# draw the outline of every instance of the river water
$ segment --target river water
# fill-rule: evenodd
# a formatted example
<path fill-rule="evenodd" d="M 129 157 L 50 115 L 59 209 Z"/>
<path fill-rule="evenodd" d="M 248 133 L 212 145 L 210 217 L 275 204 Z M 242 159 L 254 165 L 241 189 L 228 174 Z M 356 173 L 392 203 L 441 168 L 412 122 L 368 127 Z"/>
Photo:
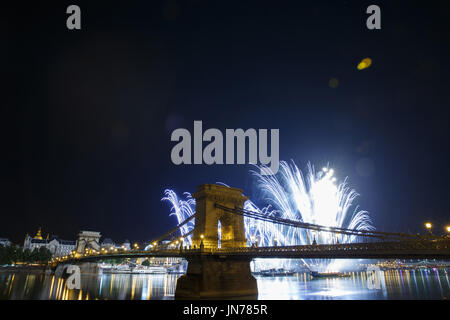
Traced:
<path fill-rule="evenodd" d="M 360 300 L 409 299 L 450 299 L 449 269 L 429 269 L 380 271 L 380 289 L 368 289 L 367 272 L 358 272 L 348 273 L 349 277 L 343 278 L 311 279 L 310 275 L 305 273 L 294 276 L 274 277 L 266 277 L 256 276 L 258 285 L 259 299 L 307 300 L 314 299 L 356 299 Z M 0 299 L 77 300 L 75 299 L 142 300 L 174 299 L 176 281 L 180 275 L 170 274 L 120 274 L 82 275 L 81 282 L 81 290 L 68 290 L 63 279 L 41 273 L 7 272 L 0 272 Z"/>

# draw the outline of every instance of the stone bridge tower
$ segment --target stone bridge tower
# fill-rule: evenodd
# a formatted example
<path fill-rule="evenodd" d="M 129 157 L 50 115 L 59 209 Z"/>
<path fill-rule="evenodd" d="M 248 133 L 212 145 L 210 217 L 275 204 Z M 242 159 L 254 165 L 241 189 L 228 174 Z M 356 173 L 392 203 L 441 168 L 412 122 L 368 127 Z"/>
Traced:
<path fill-rule="evenodd" d="M 198 249 L 203 240 L 204 249 L 217 248 L 219 240 L 218 227 L 220 221 L 221 228 L 221 237 L 220 242 L 222 248 L 227 248 L 246 247 L 244 220 L 243 216 L 228 212 L 215 207 L 216 203 L 231 208 L 238 208 L 243 209 L 244 203 L 248 198 L 242 194 L 243 190 L 214 184 L 205 184 L 198 187 L 197 193 L 192 194 L 196 201 L 196 208 L 195 227 L 193 237 L 193 243 Z"/>
<path fill-rule="evenodd" d="M 197 191 L 193 196 L 196 200 L 196 211 L 193 244 L 198 249 L 203 241 L 203 250 L 194 254 L 187 255 L 188 267 L 186 274 L 178 279 L 175 295 L 176 299 L 221 299 L 234 298 L 255 299 L 258 293 L 256 280 L 251 273 L 250 266 L 251 258 L 244 256 L 223 255 L 211 254 L 211 249 L 218 248 L 218 223 L 221 222 L 221 248 L 227 248 L 246 247 L 244 221 L 243 216 L 228 212 L 215 207 L 215 203 L 231 208 L 242 208 L 247 197 L 243 196 L 241 189 L 231 188 L 219 185 L 207 184 L 198 187 Z"/>
<path fill-rule="evenodd" d="M 80 254 L 84 253 L 85 249 L 89 249 L 100 250 L 100 245 L 99 241 L 101 237 L 101 236 L 100 232 L 86 231 L 80 231 L 78 235 L 78 237 L 76 245 L 76 252 Z"/>

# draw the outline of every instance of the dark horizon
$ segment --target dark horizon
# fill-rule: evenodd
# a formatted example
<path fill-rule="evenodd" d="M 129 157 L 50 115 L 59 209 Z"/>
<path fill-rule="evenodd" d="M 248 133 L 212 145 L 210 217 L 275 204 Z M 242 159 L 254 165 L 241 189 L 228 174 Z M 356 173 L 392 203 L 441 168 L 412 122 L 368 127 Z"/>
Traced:
<path fill-rule="evenodd" d="M 446 151 L 450 136 L 448 127 L 450 95 L 448 3 L 443 1 L 396 3 L 380 1 L 382 30 L 367 30 L 365 10 L 372 2 L 343 1 L 281 4 L 265 1 L 214 3 L 198 0 L 183 2 L 171 1 L 137 2 L 107 5 L 78 1 L 82 11 L 82 30 L 70 31 L 66 29 L 66 8 L 71 3 L 14 5 L 8 8 L 0 29 L 6 44 L 0 54 L 6 71 L 4 86 L 1 132 L 2 146 L 1 205 L 2 218 L 0 236 L 21 245 L 27 232 L 33 236 L 40 226 L 44 234 L 57 235 L 63 239 L 74 240 L 79 230 L 97 231 L 115 241 L 148 241 L 177 225 L 175 217 L 169 217 L 170 205 L 160 201 L 166 188 L 173 188 L 179 193 L 195 191 L 199 184 L 222 182 L 241 189 L 261 206 L 266 202 L 258 198 L 248 165 L 173 165 L 169 154 L 175 143 L 170 141 L 170 133 L 177 128 L 186 128 L 192 132 L 194 120 L 202 120 L 204 128 L 280 129 L 280 160 L 293 161 L 304 171 L 309 160 L 319 168 L 329 163 L 340 180 L 347 176 L 349 185 L 361 195 L 356 202 L 362 210 L 368 210 L 377 230 L 425 233 L 424 222 L 431 221 L 435 234 L 444 234 L 444 226 L 450 225 L 448 207 L 450 154 Z M 355 67 L 366 57 L 372 58 L 372 65 L 363 71 Z"/>

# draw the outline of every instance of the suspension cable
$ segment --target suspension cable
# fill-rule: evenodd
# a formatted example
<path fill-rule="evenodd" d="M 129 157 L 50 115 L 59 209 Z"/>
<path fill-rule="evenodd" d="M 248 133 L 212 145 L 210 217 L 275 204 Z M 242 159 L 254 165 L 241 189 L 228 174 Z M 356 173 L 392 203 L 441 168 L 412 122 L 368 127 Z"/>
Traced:
<path fill-rule="evenodd" d="M 170 235 L 174 233 L 184 225 L 190 221 L 194 218 L 195 218 L 195 213 L 189 217 L 172 229 L 156 239 L 149 243 L 151 243 L 158 242 L 162 240 Z"/>
<path fill-rule="evenodd" d="M 381 238 L 417 238 L 417 235 L 412 234 L 400 233 L 386 232 L 366 230 L 360 230 L 350 229 L 335 227 L 329 227 L 307 223 L 302 222 L 278 217 L 265 215 L 258 212 L 247 210 L 240 208 L 230 208 L 216 203 L 215 207 L 231 213 L 232 213 L 255 219 L 278 224 L 318 231 L 360 236 L 366 237 Z"/>

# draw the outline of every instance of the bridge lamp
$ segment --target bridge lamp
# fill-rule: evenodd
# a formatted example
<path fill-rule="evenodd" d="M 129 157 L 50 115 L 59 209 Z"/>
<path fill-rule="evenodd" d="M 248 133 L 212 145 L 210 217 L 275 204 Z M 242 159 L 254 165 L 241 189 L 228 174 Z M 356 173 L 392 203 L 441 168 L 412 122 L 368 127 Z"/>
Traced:
<path fill-rule="evenodd" d="M 432 225 L 430 222 L 426 222 L 428 223 L 425 223 L 425 226 L 427 230 L 431 233 Z"/>

